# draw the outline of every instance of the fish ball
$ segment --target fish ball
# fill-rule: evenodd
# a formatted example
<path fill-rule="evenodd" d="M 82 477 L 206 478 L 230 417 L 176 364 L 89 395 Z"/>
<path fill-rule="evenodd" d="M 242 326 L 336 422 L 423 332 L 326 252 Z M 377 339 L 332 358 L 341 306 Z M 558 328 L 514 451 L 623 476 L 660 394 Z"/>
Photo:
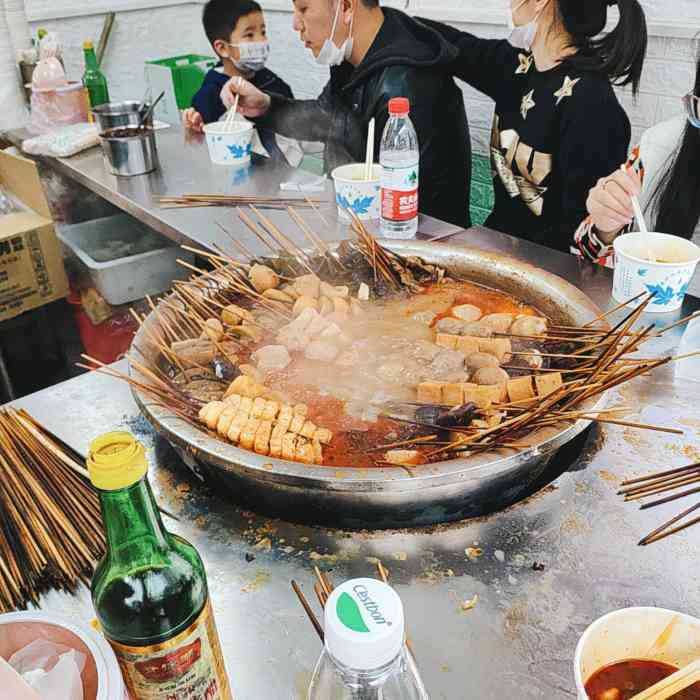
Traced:
<path fill-rule="evenodd" d="M 497 358 L 493 355 L 487 353 L 477 352 L 467 356 L 466 361 L 466 366 L 471 372 L 475 372 L 483 368 L 499 368 L 499 363 Z"/>
<path fill-rule="evenodd" d="M 264 265 L 256 264 L 251 267 L 249 274 L 249 278 L 253 286 L 258 293 L 262 293 L 270 289 L 274 289 L 278 287 L 280 283 L 279 277 L 272 269 Z"/>
<path fill-rule="evenodd" d="M 491 328 L 495 333 L 507 333 L 509 330 L 514 320 L 514 315 L 507 313 L 495 313 L 484 316 L 479 322 Z"/>
<path fill-rule="evenodd" d="M 479 320 L 482 315 L 481 309 L 471 304 L 464 304 L 452 308 L 451 313 L 455 317 L 468 322 L 474 322 Z"/>
<path fill-rule="evenodd" d="M 508 373 L 500 367 L 483 367 L 475 372 L 471 380 L 472 382 L 482 386 L 486 386 L 506 384 L 509 379 Z"/>
<path fill-rule="evenodd" d="M 541 317 L 523 316 L 516 319 L 513 323 L 510 329 L 511 334 L 519 336 L 535 336 L 544 335 L 547 331 L 547 319 Z"/>
<path fill-rule="evenodd" d="M 208 338 L 214 342 L 218 342 L 224 335 L 224 329 L 222 324 L 218 319 L 210 318 L 205 323 L 201 336 L 201 338 Z"/>

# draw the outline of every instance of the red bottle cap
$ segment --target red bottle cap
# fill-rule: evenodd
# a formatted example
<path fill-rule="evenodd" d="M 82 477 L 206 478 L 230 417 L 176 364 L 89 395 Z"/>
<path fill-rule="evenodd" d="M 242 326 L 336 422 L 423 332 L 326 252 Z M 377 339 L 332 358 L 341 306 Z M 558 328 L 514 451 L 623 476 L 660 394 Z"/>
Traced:
<path fill-rule="evenodd" d="M 401 97 L 389 99 L 388 108 L 390 114 L 408 114 L 410 111 L 410 103 L 408 99 L 409 98 Z"/>

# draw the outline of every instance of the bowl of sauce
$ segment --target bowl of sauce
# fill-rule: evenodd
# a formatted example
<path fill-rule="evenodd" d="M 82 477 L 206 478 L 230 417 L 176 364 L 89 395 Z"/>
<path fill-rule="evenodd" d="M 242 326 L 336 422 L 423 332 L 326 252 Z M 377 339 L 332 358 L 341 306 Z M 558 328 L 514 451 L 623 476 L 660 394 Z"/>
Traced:
<path fill-rule="evenodd" d="M 700 620 L 689 615 L 660 608 L 636 607 L 614 611 L 593 622 L 583 634 L 577 646 L 574 662 L 575 681 L 579 700 L 627 700 L 700 657 Z M 700 700 L 700 683 L 674 696 L 679 700 Z"/>

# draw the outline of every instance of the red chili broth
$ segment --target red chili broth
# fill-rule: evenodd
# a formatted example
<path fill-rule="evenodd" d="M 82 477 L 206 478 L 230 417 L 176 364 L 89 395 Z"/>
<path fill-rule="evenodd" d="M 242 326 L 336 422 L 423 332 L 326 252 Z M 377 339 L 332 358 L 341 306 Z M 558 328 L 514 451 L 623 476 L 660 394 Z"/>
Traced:
<path fill-rule="evenodd" d="M 676 667 L 660 662 L 648 660 L 627 660 L 604 667 L 596 672 L 588 681 L 585 686 L 586 693 L 591 700 L 628 700 L 643 691 L 677 671 Z M 700 682 L 671 697 L 677 700 L 700 700 Z"/>

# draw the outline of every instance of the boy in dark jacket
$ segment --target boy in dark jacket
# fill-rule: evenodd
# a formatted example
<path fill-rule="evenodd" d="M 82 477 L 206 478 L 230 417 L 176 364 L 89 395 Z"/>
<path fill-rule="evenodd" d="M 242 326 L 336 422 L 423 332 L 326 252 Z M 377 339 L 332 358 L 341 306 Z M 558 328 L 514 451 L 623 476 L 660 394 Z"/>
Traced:
<path fill-rule="evenodd" d="M 203 13 L 204 30 L 215 52 L 220 59 L 219 64 L 208 72 L 200 89 L 193 98 L 192 107 L 183 113 L 183 122 L 186 128 L 201 131 L 204 124 L 217 121 L 225 114 L 226 110 L 220 96 L 221 89 L 230 78 L 241 76 L 261 90 L 274 92 L 292 100 L 293 94 L 289 85 L 264 66 L 270 51 L 263 12 L 259 4 L 253 0 L 210 0 L 205 6 Z M 261 140 L 270 156 L 279 154 L 273 134 L 263 129 L 257 129 Z"/>
<path fill-rule="evenodd" d="M 257 120 L 258 125 L 292 138 L 325 142 L 325 168 L 328 173 L 339 164 L 364 161 L 365 156 L 367 125 L 372 118 L 376 119 L 375 152 L 378 156 L 382 132 L 388 118 L 388 101 L 394 97 L 408 97 L 420 145 L 419 207 L 422 212 L 461 226 L 469 226 L 469 190 L 471 170 L 471 153 L 468 125 L 461 91 L 449 73 L 457 52 L 439 33 L 399 11 L 379 6 L 379 0 L 294 0 L 294 28 L 317 62 L 330 66 L 330 80 L 317 100 L 294 100 L 269 90 L 261 91 L 248 82 L 228 81 L 221 96 L 230 104 L 240 94 L 239 112 Z"/>

